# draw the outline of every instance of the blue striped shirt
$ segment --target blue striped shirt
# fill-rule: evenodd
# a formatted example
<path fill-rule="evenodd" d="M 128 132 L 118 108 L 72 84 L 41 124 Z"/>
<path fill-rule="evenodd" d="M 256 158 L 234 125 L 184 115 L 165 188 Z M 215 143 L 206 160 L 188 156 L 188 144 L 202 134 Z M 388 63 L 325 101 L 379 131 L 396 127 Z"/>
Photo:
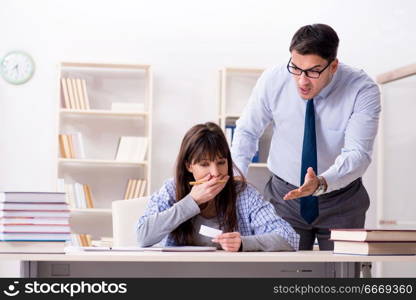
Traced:
<path fill-rule="evenodd" d="M 354 69 L 344 64 L 340 63 L 330 83 L 314 98 L 318 164 L 316 173 L 323 176 L 328 184 L 327 192 L 342 188 L 363 175 L 370 163 L 374 141 L 377 132 L 380 109 L 380 95 L 379 88 L 369 76 L 360 70 Z M 234 163 L 247 175 L 248 166 L 256 150 L 257 141 L 268 124 L 273 123 L 273 134 L 267 162 L 269 170 L 292 185 L 299 186 L 306 105 L 307 101 L 303 100 L 298 93 L 292 75 L 287 71 L 286 66 L 281 66 L 267 69 L 258 80 L 247 105 L 237 123 L 231 151 Z"/>
<path fill-rule="evenodd" d="M 291 225 L 277 215 L 272 204 L 264 200 L 263 197 L 254 187 L 248 185 L 245 189 L 238 194 L 236 204 L 238 227 L 239 233 L 243 236 L 259 235 L 268 233 L 275 232 L 287 242 L 294 250 L 298 250 L 299 242 L 299 236 L 291 226 Z M 166 181 L 159 191 L 151 195 L 148 205 L 144 213 L 140 218 L 138 222 L 138 227 L 145 223 L 150 216 L 163 212 L 175 205 L 176 201 L 174 180 L 172 179 Z M 176 245 L 173 239 L 169 233 L 165 242 L 166 245 Z"/>

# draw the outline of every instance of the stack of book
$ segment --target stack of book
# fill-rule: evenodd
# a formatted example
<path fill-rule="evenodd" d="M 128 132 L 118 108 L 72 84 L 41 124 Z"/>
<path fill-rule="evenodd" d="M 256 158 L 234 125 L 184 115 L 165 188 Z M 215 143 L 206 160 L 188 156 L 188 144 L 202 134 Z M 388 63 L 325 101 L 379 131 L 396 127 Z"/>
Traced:
<path fill-rule="evenodd" d="M 85 159 L 85 151 L 82 138 L 82 134 L 79 132 L 74 132 L 76 133 L 66 134 L 59 134 L 59 138 L 60 152 L 62 158 L 72 158 Z"/>
<path fill-rule="evenodd" d="M 132 199 L 142 197 L 146 195 L 146 189 L 147 181 L 144 179 L 129 179 L 128 182 L 125 193 L 124 198 L 125 199 Z"/>
<path fill-rule="evenodd" d="M 88 234 L 72 234 L 71 237 L 71 245 L 74 246 L 83 247 L 87 247 L 92 246 L 92 240 L 90 235 Z"/>
<path fill-rule="evenodd" d="M 67 109 L 87 110 L 91 109 L 90 108 L 89 100 L 87 92 L 86 81 L 87 80 L 79 78 L 61 78 L 62 89 L 63 101 L 63 107 Z"/>
<path fill-rule="evenodd" d="M 70 231 L 69 218 L 70 214 L 67 203 L 65 201 L 65 193 L 55 192 L 0 192 L 0 252 L 21 252 L 60 253 L 64 253 L 65 242 L 70 240 Z"/>
<path fill-rule="evenodd" d="M 66 249 L 66 250 L 70 249 L 74 249 L 82 247 L 105 247 L 109 248 L 112 247 L 113 243 L 113 239 L 109 237 L 102 237 L 98 240 L 93 240 L 91 235 L 87 234 L 71 234 L 71 241 Z"/>
<path fill-rule="evenodd" d="M 380 229 L 331 229 L 331 238 L 334 242 L 334 253 L 337 254 L 372 255 L 416 255 L 416 230 Z"/>
<path fill-rule="evenodd" d="M 91 188 L 89 184 L 82 184 L 77 182 L 69 183 L 65 182 L 64 178 L 57 178 L 57 192 L 64 192 L 66 196 L 65 198 L 67 203 L 71 209 L 74 208 L 94 208 L 94 202 Z"/>

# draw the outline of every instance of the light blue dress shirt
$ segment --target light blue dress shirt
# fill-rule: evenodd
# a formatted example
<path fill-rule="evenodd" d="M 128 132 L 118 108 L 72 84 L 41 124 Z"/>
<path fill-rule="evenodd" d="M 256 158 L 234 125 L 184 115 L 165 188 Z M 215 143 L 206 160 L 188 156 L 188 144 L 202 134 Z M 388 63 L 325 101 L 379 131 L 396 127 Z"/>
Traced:
<path fill-rule="evenodd" d="M 337 70 L 329 84 L 314 98 L 318 162 L 317 174 L 323 176 L 329 185 L 326 193 L 342 188 L 363 175 L 370 163 L 374 141 L 377 132 L 380 110 L 380 93 L 377 84 L 364 72 L 340 63 Z M 306 104 L 308 102 L 300 97 L 291 74 L 287 71 L 286 66 L 269 68 L 262 74 L 253 90 L 249 101 L 237 123 L 232 146 L 232 156 L 234 161 L 243 173 L 247 174 L 249 164 L 256 150 L 257 142 L 267 125 L 273 122 L 273 134 L 267 164 L 270 171 L 291 184 L 299 187 Z"/>

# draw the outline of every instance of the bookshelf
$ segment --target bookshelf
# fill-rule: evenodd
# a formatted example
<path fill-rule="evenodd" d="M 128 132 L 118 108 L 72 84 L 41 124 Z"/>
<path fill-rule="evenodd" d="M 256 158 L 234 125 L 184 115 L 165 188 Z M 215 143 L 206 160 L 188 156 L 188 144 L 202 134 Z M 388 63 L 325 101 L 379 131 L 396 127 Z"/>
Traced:
<path fill-rule="evenodd" d="M 263 73 L 264 69 L 254 68 L 224 67 L 219 72 L 219 112 L 218 117 L 220 126 L 225 132 L 228 141 L 232 140 L 231 134 L 228 128 L 235 127 L 236 122 L 239 118 L 246 105 L 259 76 Z M 271 174 L 267 167 L 267 159 L 270 146 L 270 142 L 272 134 L 272 126 L 270 125 L 264 132 L 259 141 L 259 150 L 253 163 L 250 164 L 247 176 L 247 180 L 251 183 L 262 193 L 265 185 Z"/>
<path fill-rule="evenodd" d="M 123 199 L 125 194 L 129 179 L 141 179 L 146 181 L 143 191 L 146 196 L 150 190 L 151 169 L 152 113 L 152 70 L 150 65 L 67 62 L 62 62 L 59 66 L 59 98 L 57 164 L 57 175 L 67 184 L 79 183 L 83 185 L 88 185 L 91 192 L 93 203 L 93 208 L 87 208 L 73 205 L 71 215 L 83 215 L 93 219 L 95 215 L 107 216 L 106 220 L 111 222 L 111 201 Z M 119 159 L 117 154 L 122 137 L 134 137 L 146 140 L 146 144 L 131 144 L 131 151 L 135 151 L 142 146 L 140 159 Z M 62 181 L 58 185 L 58 189 L 64 188 Z"/>

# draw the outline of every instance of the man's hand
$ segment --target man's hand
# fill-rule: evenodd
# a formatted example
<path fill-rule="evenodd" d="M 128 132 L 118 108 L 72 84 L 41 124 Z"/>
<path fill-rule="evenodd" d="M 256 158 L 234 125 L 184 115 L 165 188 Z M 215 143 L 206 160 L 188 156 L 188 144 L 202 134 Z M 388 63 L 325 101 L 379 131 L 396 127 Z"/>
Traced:
<path fill-rule="evenodd" d="M 291 200 L 311 195 L 315 192 L 319 185 L 319 180 L 312 167 L 309 167 L 305 176 L 304 184 L 302 186 L 297 189 L 291 191 L 286 194 L 283 199 L 286 200 Z"/>
<path fill-rule="evenodd" d="M 224 233 L 219 235 L 215 237 L 212 241 L 220 244 L 222 248 L 226 251 L 234 252 L 238 252 L 242 242 L 241 237 L 239 232 L 230 232 L 228 233 Z"/>

